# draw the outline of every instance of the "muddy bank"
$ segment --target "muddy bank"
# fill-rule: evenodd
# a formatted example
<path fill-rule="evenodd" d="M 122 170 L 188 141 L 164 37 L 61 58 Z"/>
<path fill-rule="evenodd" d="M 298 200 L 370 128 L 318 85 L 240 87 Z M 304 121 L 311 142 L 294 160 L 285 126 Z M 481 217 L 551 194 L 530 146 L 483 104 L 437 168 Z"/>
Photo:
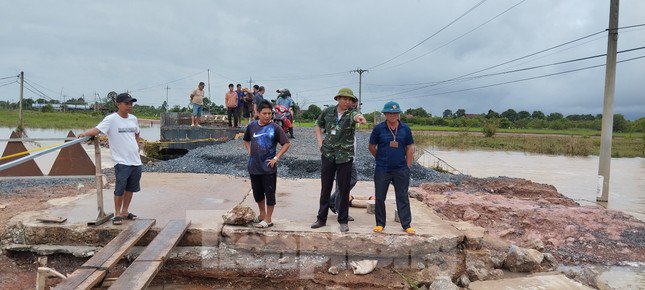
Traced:
<path fill-rule="evenodd" d="M 486 239 L 501 241 L 552 253 L 561 264 L 568 265 L 593 264 L 616 265 L 626 262 L 636 262 L 645 263 L 645 223 L 621 212 L 606 209 L 598 205 L 581 206 L 572 200 L 558 193 L 554 186 L 535 183 L 524 179 L 504 178 L 467 178 L 455 183 L 423 183 L 415 196 L 451 221 L 468 221 L 487 230 Z"/>

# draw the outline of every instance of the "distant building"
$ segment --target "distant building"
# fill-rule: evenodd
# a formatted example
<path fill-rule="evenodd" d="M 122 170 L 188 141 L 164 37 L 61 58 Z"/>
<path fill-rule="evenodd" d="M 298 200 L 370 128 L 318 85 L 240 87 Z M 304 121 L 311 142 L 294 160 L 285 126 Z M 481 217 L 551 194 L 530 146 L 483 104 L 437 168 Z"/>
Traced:
<path fill-rule="evenodd" d="M 86 104 L 64 104 L 67 110 L 93 110 L 93 106 Z M 32 108 L 41 109 L 45 106 L 50 105 L 56 110 L 60 111 L 62 108 L 62 104 L 42 104 L 34 103 L 33 105 L 32 103 Z"/>

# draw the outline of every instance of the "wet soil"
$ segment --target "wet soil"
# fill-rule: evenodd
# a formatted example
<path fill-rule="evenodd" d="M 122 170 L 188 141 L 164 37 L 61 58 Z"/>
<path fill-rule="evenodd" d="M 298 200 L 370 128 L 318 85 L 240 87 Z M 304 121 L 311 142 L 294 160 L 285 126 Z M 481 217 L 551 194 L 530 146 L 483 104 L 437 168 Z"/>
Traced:
<path fill-rule="evenodd" d="M 543 248 L 554 255 L 560 263 L 567 265 L 594 264 L 617 265 L 625 261 L 645 263 L 645 223 L 621 212 L 610 210 L 598 205 L 583 206 L 557 192 L 554 186 L 535 183 L 524 179 L 506 178 L 466 178 L 455 184 L 426 183 L 421 186 L 422 191 L 418 198 L 448 219 L 454 221 L 467 220 L 486 229 L 488 238 L 504 241 L 528 248 Z"/>

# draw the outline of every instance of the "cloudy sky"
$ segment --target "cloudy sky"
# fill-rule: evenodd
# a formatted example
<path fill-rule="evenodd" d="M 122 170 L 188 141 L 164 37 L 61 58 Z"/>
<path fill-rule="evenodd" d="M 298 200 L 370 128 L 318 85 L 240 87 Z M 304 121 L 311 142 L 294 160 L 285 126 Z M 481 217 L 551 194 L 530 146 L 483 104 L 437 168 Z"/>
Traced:
<path fill-rule="evenodd" d="M 13 76 L 24 70 L 28 82 L 39 91 L 26 91 L 26 97 L 37 98 L 40 93 L 52 98 L 84 96 L 91 101 L 95 93 L 105 96 L 109 91 L 130 91 L 143 104 L 160 106 L 167 94 L 171 105 L 187 105 L 189 93 L 199 81 L 207 82 L 210 69 L 210 93 L 215 102 L 222 104 L 228 82 L 248 84 L 249 78 L 266 87 L 270 98 L 275 96 L 274 89 L 286 87 L 294 93 L 296 101 L 305 106 L 332 104 L 334 92 L 347 85 L 358 93 L 358 75 L 349 71 L 358 68 L 370 70 L 362 76 L 364 112 L 379 109 L 387 100 L 398 100 L 403 108 L 422 107 L 438 116 L 446 109 L 464 108 L 469 113 L 481 113 L 491 108 L 499 112 L 508 109 L 565 113 L 601 113 L 605 70 L 603 66 L 562 74 L 558 73 L 604 64 L 605 58 L 601 57 L 516 72 L 511 71 L 598 55 L 606 53 L 609 1 L 591 0 L 548 0 L 364 1 L 0 1 L 0 78 Z M 614 110 L 632 119 L 645 116 L 645 57 L 618 64 Z M 645 0 L 622 0 L 619 27 L 645 24 Z M 645 26 L 620 29 L 618 51 L 645 46 Z M 0 100 L 17 100 L 19 87 L 9 79 L 0 79 Z M 645 49 L 618 54 L 618 61 L 645 56 Z M 581 38 L 583 39 L 528 57 L 522 57 Z M 532 80 L 512 82 L 539 76 Z"/>

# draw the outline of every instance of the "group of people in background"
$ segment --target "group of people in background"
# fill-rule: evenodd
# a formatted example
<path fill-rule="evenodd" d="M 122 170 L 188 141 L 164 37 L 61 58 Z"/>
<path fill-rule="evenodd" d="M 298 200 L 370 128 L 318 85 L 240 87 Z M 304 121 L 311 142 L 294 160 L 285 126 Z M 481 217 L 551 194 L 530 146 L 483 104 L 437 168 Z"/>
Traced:
<path fill-rule="evenodd" d="M 311 228 L 318 228 L 326 226 L 329 209 L 337 213 L 340 232 L 349 232 L 348 221 L 353 220 L 348 215 L 351 188 L 356 184 L 356 170 L 353 165 L 356 149 L 355 132 L 358 124 L 366 124 L 366 120 L 357 107 L 357 99 L 350 88 L 342 88 L 334 97 L 336 105 L 325 108 L 317 119 L 315 129 L 316 141 L 321 154 L 321 187 L 317 217 Z M 291 146 L 282 127 L 273 122 L 273 104 L 264 98 L 265 89 L 261 86 L 254 86 L 252 94 L 238 84 L 235 92 L 233 84 L 229 84 L 225 99 L 230 127 L 238 127 L 240 108 L 243 117 L 249 118 L 243 139 L 249 158 L 247 165 L 254 197 L 259 209 L 259 215 L 255 222 L 255 227 L 266 228 L 273 226 L 272 216 L 276 201 L 277 168 L 280 160 Z M 398 103 L 392 101 L 385 104 L 381 112 L 386 116 L 386 121 L 376 125 L 371 132 L 368 149 L 375 158 L 375 223 L 374 232 L 382 232 L 386 224 L 385 202 L 389 185 L 394 184 L 396 204 L 401 225 L 406 234 L 417 234 L 411 226 L 411 215 L 408 191 L 414 144 L 410 128 L 399 120 L 401 109 Z M 118 111 L 108 116 L 94 128 L 81 133 L 79 137 L 103 134 L 108 136 L 112 158 L 115 164 L 115 184 L 114 199 L 115 209 L 114 224 L 120 224 L 125 219 L 136 219 L 137 215 L 130 212 L 129 207 L 134 193 L 140 190 L 141 167 L 139 129 L 137 119 L 132 113 L 133 103 L 138 101 L 127 93 L 117 95 L 115 101 Z M 190 95 L 193 111 L 192 126 L 200 126 L 198 120 L 202 110 L 204 94 L 203 81 Z M 335 179 L 337 189 L 333 199 L 331 193 Z M 278 90 L 279 96 L 286 92 Z M 278 143 L 282 147 L 277 150 Z"/>

